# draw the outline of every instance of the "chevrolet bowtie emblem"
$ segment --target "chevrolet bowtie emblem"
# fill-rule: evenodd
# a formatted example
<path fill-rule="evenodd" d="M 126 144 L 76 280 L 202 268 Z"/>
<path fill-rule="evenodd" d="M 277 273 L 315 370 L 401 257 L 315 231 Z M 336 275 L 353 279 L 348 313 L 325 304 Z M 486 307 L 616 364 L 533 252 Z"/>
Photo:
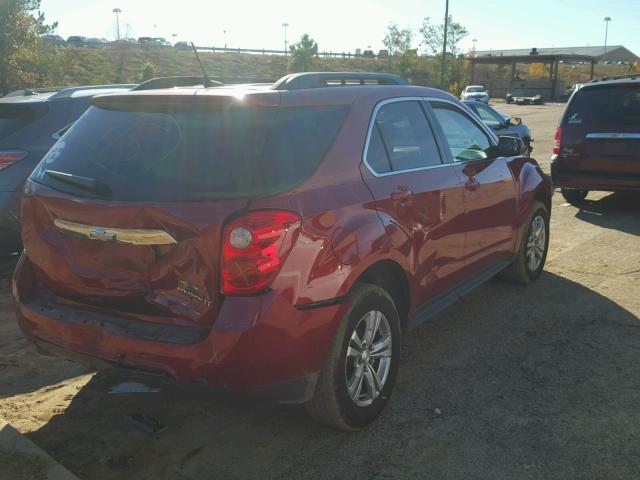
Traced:
<path fill-rule="evenodd" d="M 92 225 L 81 224 L 62 219 L 56 218 L 53 223 L 59 230 L 66 234 L 80 236 L 98 241 L 109 242 L 116 242 L 120 244 L 139 245 L 173 245 L 178 243 L 170 234 L 163 230 L 159 229 L 146 229 L 108 228 Z"/>
<path fill-rule="evenodd" d="M 117 239 L 117 234 L 114 232 L 109 232 L 108 230 L 101 228 L 93 228 L 89 233 L 89 237 L 96 240 L 108 242 L 115 242 Z"/>

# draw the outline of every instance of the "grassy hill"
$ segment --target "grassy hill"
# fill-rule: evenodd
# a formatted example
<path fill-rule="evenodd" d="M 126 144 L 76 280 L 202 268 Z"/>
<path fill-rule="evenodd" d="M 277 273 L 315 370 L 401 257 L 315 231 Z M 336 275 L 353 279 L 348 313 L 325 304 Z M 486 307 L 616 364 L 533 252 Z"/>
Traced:
<path fill-rule="evenodd" d="M 95 49 L 63 48 L 49 49 L 41 55 L 43 67 L 37 76 L 37 86 L 70 85 L 112 83 L 137 83 L 140 79 L 141 73 L 147 64 L 153 65 L 156 76 L 191 75 L 201 75 L 201 70 L 192 51 L 179 51 L 172 48 L 153 47 L 143 48 L 133 45 L 124 45 Z M 199 52 L 206 70 L 211 77 L 226 83 L 239 82 L 267 82 L 276 80 L 288 73 L 288 58 L 283 56 L 228 53 Z M 362 71 L 397 71 L 397 61 L 369 59 L 318 58 L 314 67 L 318 70 L 337 71 L 343 70 Z"/>
<path fill-rule="evenodd" d="M 121 83 L 138 83 L 145 67 L 153 72 L 153 76 L 200 75 L 201 71 L 193 52 L 160 47 L 140 47 L 136 45 L 125 44 L 97 49 L 69 48 L 45 48 L 33 54 L 23 69 L 24 73 L 13 79 L 12 88 Z M 201 59 L 210 76 L 225 83 L 250 82 L 271 82 L 289 73 L 288 58 L 283 56 L 252 54 L 200 52 Z M 412 83 L 420 85 L 437 85 L 439 78 L 434 60 L 413 55 L 381 59 L 353 58 L 316 58 L 314 70 L 337 71 L 374 71 L 398 73 L 408 78 Z M 471 78 L 467 62 L 458 60 L 449 63 L 452 70 L 451 92 L 458 93 Z M 589 80 L 589 65 L 560 65 L 560 77 L 568 84 Z M 625 73 L 627 67 L 597 65 L 596 76 Z M 497 70 L 492 66 L 478 66 L 478 73 L 484 69 L 492 69 L 485 72 L 486 78 L 505 77 L 509 73 Z M 523 64 L 517 70 L 526 78 L 531 76 Z M 541 68 L 540 76 L 544 78 L 547 74 L 545 68 Z"/>

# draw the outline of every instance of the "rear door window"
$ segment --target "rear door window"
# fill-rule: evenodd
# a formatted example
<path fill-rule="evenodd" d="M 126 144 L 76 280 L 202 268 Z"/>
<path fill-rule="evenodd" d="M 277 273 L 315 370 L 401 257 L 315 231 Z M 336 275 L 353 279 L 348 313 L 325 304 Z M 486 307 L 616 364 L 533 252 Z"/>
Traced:
<path fill-rule="evenodd" d="M 434 166 L 442 164 L 440 155 L 433 132 L 422 107 L 418 101 L 400 101 L 383 105 L 379 108 L 373 124 L 366 159 L 369 166 L 377 173 L 398 172 Z"/>
<path fill-rule="evenodd" d="M 598 87 L 591 87 L 580 89 L 574 96 L 568 107 L 564 122 L 568 126 L 583 126 L 589 129 L 606 130 L 613 133 L 617 129 L 622 131 L 632 128 L 640 128 L 640 84 L 635 85 L 610 85 Z"/>
<path fill-rule="evenodd" d="M 45 174 L 46 169 L 99 181 L 110 190 L 112 199 L 126 201 L 171 201 L 214 198 L 231 198 L 264 196 L 291 188 L 312 174 L 330 147 L 345 118 L 347 106 L 315 107 L 298 107 L 217 109 L 212 111 L 177 111 L 169 113 L 115 111 L 91 107 L 50 150 L 32 176 L 35 180 L 60 190 L 81 194 L 70 185 Z"/>
<path fill-rule="evenodd" d="M 465 113 L 456 107 L 450 104 L 442 102 L 431 102 L 434 114 L 438 121 L 442 129 L 454 161 L 462 162 L 486 159 L 490 157 L 492 145 L 487 134 Z"/>

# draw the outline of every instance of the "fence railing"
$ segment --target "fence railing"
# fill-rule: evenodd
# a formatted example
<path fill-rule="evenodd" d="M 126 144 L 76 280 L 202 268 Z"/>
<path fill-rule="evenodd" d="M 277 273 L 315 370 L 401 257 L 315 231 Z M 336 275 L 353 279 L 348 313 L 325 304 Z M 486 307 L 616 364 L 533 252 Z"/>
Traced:
<path fill-rule="evenodd" d="M 270 55 L 287 55 L 288 53 L 283 50 L 262 49 L 240 48 L 217 47 L 215 46 L 208 47 L 200 46 L 196 46 L 197 51 L 209 51 L 214 53 L 218 52 L 239 53 Z M 369 55 L 364 55 L 361 53 L 343 52 L 324 51 L 318 52 L 318 56 L 332 58 L 352 58 L 356 57 L 363 58 L 373 58 Z"/>

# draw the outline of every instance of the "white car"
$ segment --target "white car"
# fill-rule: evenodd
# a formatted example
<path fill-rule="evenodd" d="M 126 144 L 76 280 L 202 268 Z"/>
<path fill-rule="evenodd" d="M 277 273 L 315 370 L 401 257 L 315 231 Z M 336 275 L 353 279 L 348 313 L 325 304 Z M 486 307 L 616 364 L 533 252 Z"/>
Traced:
<path fill-rule="evenodd" d="M 467 86 L 463 91 L 461 95 L 461 100 L 471 100 L 483 102 L 488 104 L 490 99 L 489 93 L 484 86 L 474 85 L 476 86 Z"/>

